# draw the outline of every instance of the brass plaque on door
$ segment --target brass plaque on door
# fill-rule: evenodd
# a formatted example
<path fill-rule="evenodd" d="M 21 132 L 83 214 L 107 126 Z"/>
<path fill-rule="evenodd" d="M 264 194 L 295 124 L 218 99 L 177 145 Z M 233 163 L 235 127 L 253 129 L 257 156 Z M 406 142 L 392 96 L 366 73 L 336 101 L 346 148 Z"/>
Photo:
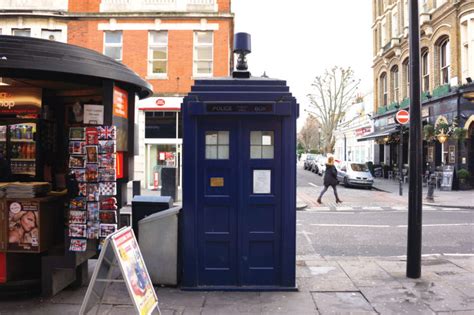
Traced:
<path fill-rule="evenodd" d="M 211 177 L 210 180 L 210 186 L 213 187 L 223 187 L 224 185 L 224 178 L 222 177 Z"/>

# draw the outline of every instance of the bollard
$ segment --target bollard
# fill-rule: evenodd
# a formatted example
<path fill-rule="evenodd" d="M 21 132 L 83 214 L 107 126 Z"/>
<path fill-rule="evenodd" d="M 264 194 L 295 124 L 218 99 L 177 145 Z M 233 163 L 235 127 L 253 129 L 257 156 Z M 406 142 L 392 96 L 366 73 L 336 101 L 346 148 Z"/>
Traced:
<path fill-rule="evenodd" d="M 429 177 L 428 184 L 428 190 L 426 198 L 427 201 L 434 202 L 434 190 L 436 186 L 436 178 L 435 174 L 431 174 Z"/>
<path fill-rule="evenodd" d="M 132 197 L 136 196 L 137 195 L 141 195 L 141 184 L 140 180 L 134 180 L 132 183 Z"/>

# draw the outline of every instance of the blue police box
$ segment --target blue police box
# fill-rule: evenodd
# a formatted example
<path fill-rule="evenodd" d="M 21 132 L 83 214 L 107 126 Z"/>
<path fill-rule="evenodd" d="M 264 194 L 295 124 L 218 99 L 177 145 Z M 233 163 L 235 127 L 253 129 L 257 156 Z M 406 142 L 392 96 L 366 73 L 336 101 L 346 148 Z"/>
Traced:
<path fill-rule="evenodd" d="M 245 54 L 250 52 L 250 35 L 238 32 L 235 39 L 235 50 L 240 54 L 237 69 L 231 78 L 221 78 L 197 80 L 183 103 L 183 200 L 181 253 L 183 270 L 181 284 L 183 289 L 254 290 L 295 290 L 296 223 L 296 120 L 299 114 L 299 106 L 283 80 L 250 77 L 250 73 L 246 71 Z"/>

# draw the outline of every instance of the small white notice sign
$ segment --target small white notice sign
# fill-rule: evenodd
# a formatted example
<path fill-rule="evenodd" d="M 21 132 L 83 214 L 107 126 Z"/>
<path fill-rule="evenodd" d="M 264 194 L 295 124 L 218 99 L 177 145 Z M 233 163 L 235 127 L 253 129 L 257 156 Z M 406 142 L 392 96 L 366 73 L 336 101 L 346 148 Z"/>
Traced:
<path fill-rule="evenodd" d="M 256 194 L 270 194 L 271 192 L 271 170 L 254 170 L 253 173 L 253 193 Z"/>
<path fill-rule="evenodd" d="M 103 105 L 99 105 L 85 104 L 84 107 L 84 124 L 92 124 L 101 125 L 103 124 L 104 116 L 104 109 Z"/>

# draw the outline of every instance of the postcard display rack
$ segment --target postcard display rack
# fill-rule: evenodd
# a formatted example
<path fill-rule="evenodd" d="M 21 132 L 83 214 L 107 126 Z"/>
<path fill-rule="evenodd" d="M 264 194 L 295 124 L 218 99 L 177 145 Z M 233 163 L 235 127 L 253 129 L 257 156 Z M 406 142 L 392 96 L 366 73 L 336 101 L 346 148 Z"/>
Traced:
<path fill-rule="evenodd" d="M 106 237 L 117 230 L 117 201 L 116 196 L 117 192 L 116 177 L 116 126 L 95 126 L 93 127 L 71 127 L 69 131 L 69 170 L 74 176 L 78 186 L 77 195 L 71 197 L 68 212 L 68 235 L 70 239 L 69 251 L 86 252 L 88 240 L 99 240 L 99 251 Z"/>

